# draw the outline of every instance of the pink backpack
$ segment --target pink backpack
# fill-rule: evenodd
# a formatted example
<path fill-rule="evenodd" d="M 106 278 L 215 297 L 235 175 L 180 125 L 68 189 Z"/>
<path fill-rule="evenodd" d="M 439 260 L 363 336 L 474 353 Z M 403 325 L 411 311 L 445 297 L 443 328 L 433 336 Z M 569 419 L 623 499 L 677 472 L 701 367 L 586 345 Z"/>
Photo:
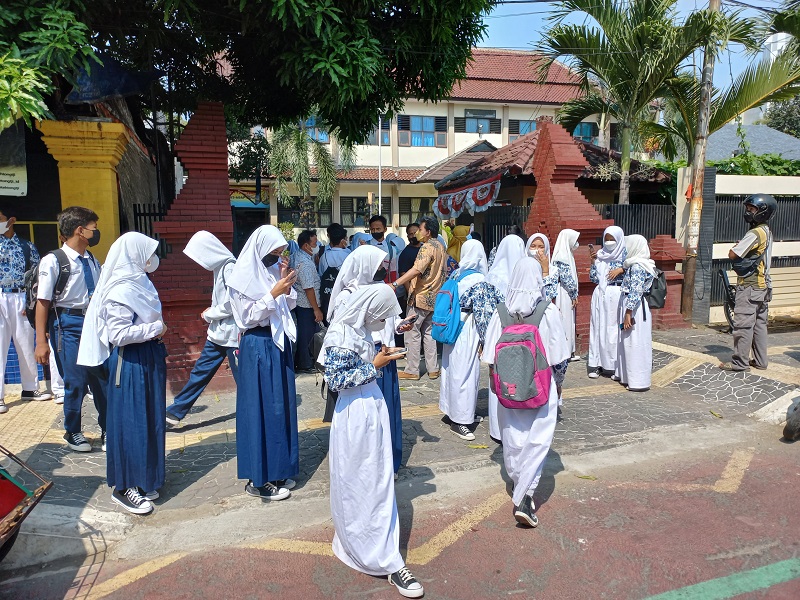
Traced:
<path fill-rule="evenodd" d="M 510 409 L 535 409 L 547 404 L 549 399 L 552 374 L 539 331 L 539 326 L 549 302 L 541 299 L 532 315 L 522 318 L 517 315 L 510 315 L 504 303 L 498 304 L 497 309 L 502 328 L 502 333 L 496 345 L 491 383 L 501 405 Z"/>

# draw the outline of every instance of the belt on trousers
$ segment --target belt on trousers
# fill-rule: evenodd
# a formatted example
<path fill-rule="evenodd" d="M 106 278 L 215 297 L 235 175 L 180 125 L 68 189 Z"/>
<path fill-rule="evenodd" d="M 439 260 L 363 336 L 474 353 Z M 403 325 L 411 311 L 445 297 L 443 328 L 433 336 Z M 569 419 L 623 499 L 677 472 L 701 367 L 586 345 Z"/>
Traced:
<path fill-rule="evenodd" d="M 72 316 L 86 316 L 87 308 L 60 308 L 56 307 L 56 313 L 60 315 L 60 314 L 64 314 Z"/>
<path fill-rule="evenodd" d="M 2 291 L 2 293 L 21 293 L 25 291 L 25 289 L 23 288 L 2 288 L 0 291 Z"/>
<path fill-rule="evenodd" d="M 622 282 L 609 282 L 608 281 L 607 286 L 621 286 L 622 284 Z"/>

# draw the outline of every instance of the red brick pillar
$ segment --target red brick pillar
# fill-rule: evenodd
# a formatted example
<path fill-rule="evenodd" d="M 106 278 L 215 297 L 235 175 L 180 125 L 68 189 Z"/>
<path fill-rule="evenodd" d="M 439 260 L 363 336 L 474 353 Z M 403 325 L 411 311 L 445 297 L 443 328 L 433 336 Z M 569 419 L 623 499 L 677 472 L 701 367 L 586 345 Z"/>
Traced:
<path fill-rule="evenodd" d="M 575 256 L 579 279 L 579 298 L 576 323 L 576 343 L 579 353 L 588 350 L 590 309 L 591 295 L 595 286 L 589 279 L 590 260 L 587 244 L 597 244 L 605 228 L 614 224 L 611 220 L 604 220 L 578 189 L 575 184 L 588 164 L 572 137 L 562 126 L 547 121 L 538 121 L 538 140 L 532 167 L 537 187 L 525 229 L 528 236 L 536 232 L 545 233 L 554 245 L 560 230 L 568 228 L 578 231 L 581 247 L 576 251 Z"/>
<path fill-rule="evenodd" d="M 170 354 L 167 359 L 169 388 L 176 393 L 188 379 L 189 374 L 206 340 L 207 325 L 199 315 L 210 303 L 213 284 L 212 275 L 181 252 L 193 234 L 202 229 L 210 231 L 230 248 L 233 237 L 228 176 L 228 152 L 223 105 L 219 103 L 201 102 L 175 145 L 175 153 L 188 174 L 188 179 L 163 220 L 154 224 L 154 231 L 169 245 L 169 252 L 152 278 L 161 298 L 168 330 L 164 338 Z M 212 385 L 217 389 L 233 387 L 233 379 L 227 369 L 220 369 Z"/>
<path fill-rule="evenodd" d="M 685 321 L 680 311 L 683 275 L 676 271 L 676 263 L 682 261 L 685 254 L 684 248 L 673 237 L 666 235 L 659 235 L 649 241 L 651 257 L 655 262 L 657 267 L 665 273 L 667 284 L 667 294 L 664 309 L 653 309 L 653 328 L 660 330 L 679 328 L 687 328 L 691 325 Z"/>

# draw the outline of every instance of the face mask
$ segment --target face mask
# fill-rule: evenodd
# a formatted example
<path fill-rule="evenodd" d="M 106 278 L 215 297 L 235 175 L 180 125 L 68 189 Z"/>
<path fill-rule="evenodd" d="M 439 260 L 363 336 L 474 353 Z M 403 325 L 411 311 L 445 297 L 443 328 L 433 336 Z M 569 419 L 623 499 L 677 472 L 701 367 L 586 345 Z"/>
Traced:
<path fill-rule="evenodd" d="M 264 266 L 268 268 L 276 264 L 279 260 L 279 256 L 272 254 L 268 254 L 262 258 L 262 262 Z"/>
<path fill-rule="evenodd" d="M 370 234 L 374 237 L 372 238 L 379 242 L 383 240 L 384 236 L 384 232 L 374 232 Z"/>
<path fill-rule="evenodd" d="M 748 211 L 745 210 L 745 211 L 743 215 L 744 220 L 749 224 L 752 224 L 754 221 L 754 215 Z"/>
<path fill-rule="evenodd" d="M 3 221 L 5 222 L 0 222 L 0 235 L 4 234 L 8 231 L 9 225 L 8 221 Z"/>
<path fill-rule="evenodd" d="M 147 262 L 144 269 L 146 273 L 152 273 L 157 270 L 160 263 L 160 260 L 158 256 L 154 254 L 150 258 Z"/>
<path fill-rule="evenodd" d="M 378 269 L 373 278 L 373 281 L 378 282 L 385 280 L 385 279 L 387 275 L 387 269 L 384 267 L 382 267 Z"/>
<path fill-rule="evenodd" d="M 416 237 L 417 241 L 422 243 L 423 242 L 425 241 L 425 237 L 424 233 L 420 230 L 419 230 L 416 235 Z"/>
<path fill-rule="evenodd" d="M 86 229 L 86 231 L 93 231 L 92 237 L 86 238 L 88 243 L 88 247 L 94 247 L 99 243 L 101 234 L 99 229 L 92 230 Z"/>
<path fill-rule="evenodd" d="M 617 241 L 606 241 L 605 240 L 604 245 L 605 250 L 610 252 L 615 249 L 617 245 Z"/>
<path fill-rule="evenodd" d="M 574 244 L 573 244 L 571 248 L 572 252 L 573 252 L 579 248 L 580 244 L 577 242 Z"/>
<path fill-rule="evenodd" d="M 365 328 L 372 332 L 378 332 L 383 330 L 385 326 L 385 321 L 374 321 L 370 323 L 365 323 Z"/>
<path fill-rule="evenodd" d="M 536 248 L 529 248 L 528 253 L 529 256 L 534 258 L 538 256 L 541 250 L 542 249 Z"/>
<path fill-rule="evenodd" d="M 315 256 L 319 254 L 320 247 L 318 245 L 313 247 L 311 252 L 312 256 Z"/>

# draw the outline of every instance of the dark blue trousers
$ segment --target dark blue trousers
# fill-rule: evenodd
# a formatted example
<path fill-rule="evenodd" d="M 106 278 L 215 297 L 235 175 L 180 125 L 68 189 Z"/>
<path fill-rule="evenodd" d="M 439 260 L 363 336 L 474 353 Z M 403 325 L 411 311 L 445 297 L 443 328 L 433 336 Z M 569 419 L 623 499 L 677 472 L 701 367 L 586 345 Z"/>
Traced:
<path fill-rule="evenodd" d="M 312 348 L 313 336 L 318 331 L 318 326 L 314 319 L 314 312 L 312 308 L 295 307 L 295 312 L 297 323 L 297 336 L 296 365 L 298 370 L 305 370 L 313 368 L 316 357 L 312 357 Z"/>
<path fill-rule="evenodd" d="M 393 463 L 394 472 L 397 473 L 401 465 L 403 450 L 402 425 L 401 403 L 399 385 L 399 381 L 396 362 L 393 361 L 381 369 L 382 375 L 376 380 L 383 394 L 389 414 L 392 445 Z M 376 350 L 380 350 L 381 344 L 376 344 Z"/>
<path fill-rule="evenodd" d="M 83 316 L 60 314 L 50 326 L 50 340 L 55 353 L 56 363 L 64 382 L 64 427 L 67 433 L 78 433 L 82 431 L 81 422 L 81 412 L 87 384 L 94 397 L 94 403 L 98 413 L 98 424 L 102 430 L 106 431 L 106 420 L 108 369 L 107 363 L 94 367 L 86 367 L 77 364 L 77 356 L 84 320 Z"/>
<path fill-rule="evenodd" d="M 238 369 L 235 354 L 236 348 L 221 346 L 207 339 L 200 356 L 194 366 L 188 382 L 174 399 L 173 404 L 166 409 L 169 414 L 179 420 L 184 418 L 210 382 L 227 356 L 234 380 L 238 382 Z"/>

